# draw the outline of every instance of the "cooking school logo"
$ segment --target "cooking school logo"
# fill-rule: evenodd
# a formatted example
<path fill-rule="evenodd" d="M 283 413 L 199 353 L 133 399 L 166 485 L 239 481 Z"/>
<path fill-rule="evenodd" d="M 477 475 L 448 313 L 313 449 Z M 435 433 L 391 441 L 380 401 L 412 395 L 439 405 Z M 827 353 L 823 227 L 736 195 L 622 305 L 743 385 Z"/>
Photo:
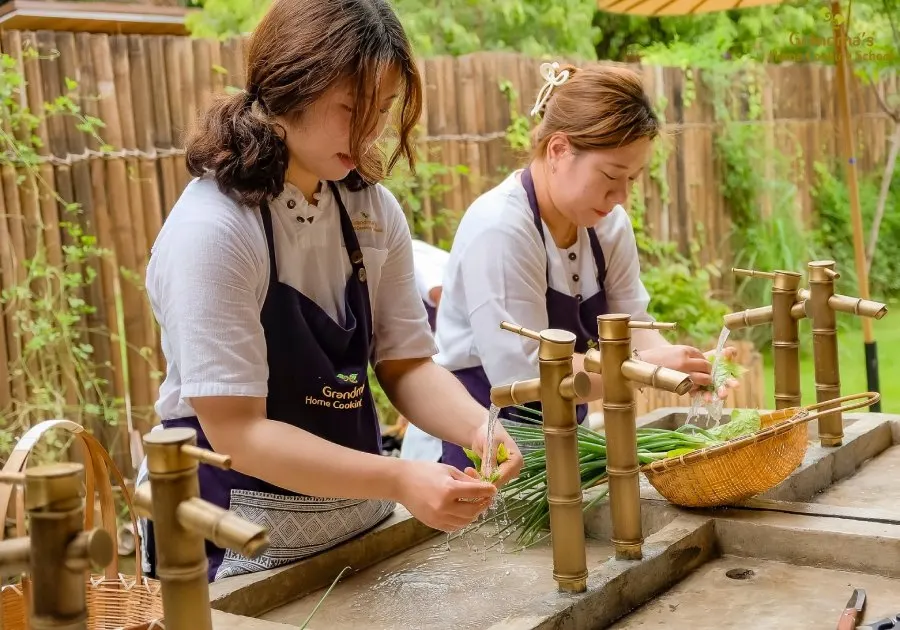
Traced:
<path fill-rule="evenodd" d="M 369 214 L 366 212 L 359 212 L 359 218 L 352 220 L 352 226 L 355 231 L 366 231 L 366 230 L 380 233 L 384 230 L 377 222 L 370 218 Z"/>
<path fill-rule="evenodd" d="M 336 409 L 353 409 L 360 408 L 363 402 L 364 384 L 360 384 L 347 391 L 340 390 L 328 385 L 323 386 L 318 396 L 312 395 L 306 396 L 305 404 Z M 359 373 L 337 373 L 336 377 L 339 382 L 350 384 L 357 384 L 360 377 Z"/>
<path fill-rule="evenodd" d="M 825 36 L 815 34 L 791 32 L 788 38 L 792 50 L 785 50 L 777 52 L 772 60 L 774 63 L 787 62 L 834 62 L 840 59 L 845 49 L 853 61 L 890 61 L 897 58 L 897 52 L 878 45 L 873 34 L 865 32 L 850 34 L 845 16 L 839 12 L 834 13 L 825 6 L 818 13 L 818 19 L 839 32 Z"/>

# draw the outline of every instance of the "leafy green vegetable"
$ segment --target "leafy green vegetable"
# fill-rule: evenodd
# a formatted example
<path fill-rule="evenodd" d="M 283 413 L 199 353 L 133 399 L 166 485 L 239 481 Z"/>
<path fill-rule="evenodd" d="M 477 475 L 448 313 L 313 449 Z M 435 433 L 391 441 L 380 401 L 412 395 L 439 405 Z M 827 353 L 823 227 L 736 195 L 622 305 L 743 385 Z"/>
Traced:
<path fill-rule="evenodd" d="M 474 451 L 468 448 L 464 447 L 464 451 L 468 458 L 473 462 L 473 466 L 476 470 L 480 471 L 482 466 L 482 461 L 480 456 Z"/>
<path fill-rule="evenodd" d="M 730 378 L 738 379 L 748 372 L 746 367 L 730 359 L 721 356 L 715 363 L 712 378 L 712 384 L 705 387 L 709 391 L 716 391 L 727 383 Z"/>
<path fill-rule="evenodd" d="M 521 527 L 518 538 L 521 545 L 528 546 L 542 539 L 541 535 L 549 525 L 549 504 L 547 488 L 546 454 L 542 426 L 521 426 L 508 426 L 507 431 L 519 444 L 535 447 L 525 454 L 523 467 L 518 477 L 501 488 L 501 493 L 507 502 L 507 521 L 499 527 L 498 537 L 508 530 Z M 701 449 L 720 444 L 735 437 L 752 433 L 760 428 L 761 419 L 758 410 L 737 410 L 733 411 L 731 421 L 714 429 L 706 429 L 688 424 L 673 430 L 654 428 L 637 429 L 637 453 L 640 464 L 676 457 Z M 578 461 L 582 491 L 607 483 L 607 461 L 606 436 L 580 425 L 577 430 L 578 444 Z M 608 487 L 585 506 L 586 510 L 607 495 Z M 530 415 L 539 415 L 528 408 L 518 408 Z M 512 417 L 527 420 L 524 416 L 512 413 Z M 475 454 L 467 450 L 471 460 Z"/>
<path fill-rule="evenodd" d="M 494 470 L 489 477 L 485 477 L 482 473 L 482 458 L 474 451 L 468 448 L 463 447 L 464 452 L 473 464 L 473 466 L 479 473 L 482 479 L 492 483 L 497 481 L 500 476 L 499 470 Z M 498 447 L 496 461 L 498 465 L 508 460 L 508 450 L 502 442 Z"/>
<path fill-rule="evenodd" d="M 698 450 L 697 448 L 687 447 L 683 447 L 666 452 L 666 458 L 670 458 L 679 457 L 682 455 Z"/>
<path fill-rule="evenodd" d="M 761 417 L 758 410 L 748 409 L 737 409 L 732 412 L 730 422 L 722 424 L 709 430 L 709 433 L 721 441 L 726 441 L 753 433 L 761 428 Z"/>

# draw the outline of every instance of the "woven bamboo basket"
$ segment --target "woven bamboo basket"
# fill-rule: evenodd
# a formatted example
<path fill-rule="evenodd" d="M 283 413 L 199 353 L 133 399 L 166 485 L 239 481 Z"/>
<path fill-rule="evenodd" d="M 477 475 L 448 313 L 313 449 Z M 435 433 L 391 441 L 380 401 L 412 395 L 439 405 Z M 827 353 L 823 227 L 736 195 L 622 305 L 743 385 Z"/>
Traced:
<path fill-rule="evenodd" d="M 673 504 L 686 507 L 716 507 L 734 504 L 769 490 L 783 481 L 802 463 L 809 442 L 806 425 L 810 421 L 835 410 L 839 405 L 842 412 L 872 405 L 880 399 L 879 393 L 866 392 L 803 407 L 785 409 L 761 415 L 761 430 L 717 445 L 691 452 L 681 456 L 661 460 L 642 466 L 641 470 L 660 494 Z M 842 404 L 853 400 L 859 401 L 849 405 Z"/>
<path fill-rule="evenodd" d="M 118 572 L 118 556 L 114 553 L 113 560 L 102 575 L 86 575 L 86 597 L 89 630 L 144 630 L 162 625 L 163 613 L 160 582 L 143 576 L 142 570 L 140 537 L 136 537 L 135 562 L 136 576 L 124 575 Z M 79 424 L 66 420 L 48 420 L 34 426 L 20 439 L 3 468 L 3 472 L 21 472 L 25 467 L 30 452 L 39 439 L 50 429 L 61 429 L 73 433 L 84 447 L 86 504 L 84 526 L 86 530 L 94 528 L 94 515 L 93 502 L 96 490 L 100 500 L 102 526 L 115 542 L 117 536 L 116 515 L 110 479 L 111 472 L 122 489 L 136 532 L 137 524 L 131 498 L 120 472 L 103 446 Z M 0 626 L 5 630 L 29 630 L 28 614 L 31 595 L 31 583 L 27 575 L 23 575 L 20 584 L 3 586 L 0 596 Z M 17 536 L 26 536 L 24 501 L 23 492 L 15 492 L 16 500 L 15 519 Z M 7 515 L 15 488 L 8 484 L 0 484 L 0 515 Z M 0 539 L 5 533 L 4 528 L 0 528 Z"/>

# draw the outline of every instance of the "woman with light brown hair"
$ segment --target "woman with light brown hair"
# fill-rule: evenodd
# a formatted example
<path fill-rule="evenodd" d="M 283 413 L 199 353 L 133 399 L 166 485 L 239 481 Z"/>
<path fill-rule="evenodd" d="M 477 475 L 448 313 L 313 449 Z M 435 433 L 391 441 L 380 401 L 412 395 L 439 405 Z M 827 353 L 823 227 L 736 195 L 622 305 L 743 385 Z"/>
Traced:
<path fill-rule="evenodd" d="M 271 545 L 264 556 L 252 560 L 208 543 L 209 580 L 280 566 L 326 549 L 380 523 L 401 503 L 424 524 L 449 532 L 464 528 L 489 506 L 497 486 L 441 463 L 382 457 L 379 421 L 366 373 L 370 362 L 393 405 L 414 423 L 454 443 L 485 453 L 487 413 L 446 370 L 432 362 L 435 345 L 415 283 L 411 239 L 404 214 L 393 195 L 377 183 L 398 159 L 413 160 L 411 133 L 421 113 L 422 85 L 405 32 L 387 0 L 275 0 L 248 42 L 246 91 L 222 98 L 205 113 L 186 147 L 187 166 L 194 177 L 170 213 L 154 245 L 147 272 L 147 292 L 161 332 L 167 372 L 156 407 L 164 427 L 188 427 L 197 431 L 200 446 L 231 455 L 234 469 L 226 471 L 200 464 L 200 496 L 268 529 Z M 507 445 L 512 457 L 500 467 L 499 486 L 518 474 L 523 457 L 502 428 L 493 436 Z M 388 160 L 376 144 L 393 111 L 397 113 L 397 148 Z M 147 561 L 152 575 L 154 540 L 152 523 L 146 523 Z"/>
<path fill-rule="evenodd" d="M 480 197 L 468 208 L 457 230 L 445 272 L 441 308 L 438 313 L 436 339 L 439 351 L 436 361 L 454 373 L 476 399 L 488 407 L 490 387 L 538 376 L 537 342 L 498 329 L 504 319 L 534 330 L 557 328 L 576 333 L 576 369 L 581 369 L 584 351 L 597 342 L 597 316 L 608 313 L 626 313 L 636 320 L 651 320 L 647 310 L 650 298 L 642 283 L 634 232 L 625 208 L 631 185 L 647 165 L 661 126 L 637 74 L 623 67 L 596 64 L 580 68 L 546 64 L 540 68 L 545 81 L 531 115 L 542 117 L 532 133 L 531 163 Z M 711 361 L 697 348 L 671 344 L 654 330 L 634 330 L 633 345 L 641 359 L 690 374 L 697 387 L 711 383 Z M 459 447 L 444 440 L 442 462 L 465 469 L 467 458 Z M 602 397 L 598 376 L 591 399 Z M 583 422 L 587 410 L 584 404 L 578 406 L 579 422 Z M 411 428 L 405 439 L 422 438 Z"/>

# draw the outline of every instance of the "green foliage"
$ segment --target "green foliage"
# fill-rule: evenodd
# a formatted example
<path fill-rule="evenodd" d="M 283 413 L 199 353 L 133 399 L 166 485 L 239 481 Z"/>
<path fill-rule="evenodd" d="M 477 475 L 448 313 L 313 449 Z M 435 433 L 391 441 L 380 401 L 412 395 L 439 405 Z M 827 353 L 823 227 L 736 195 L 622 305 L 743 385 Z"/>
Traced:
<path fill-rule="evenodd" d="M 368 379 L 378 414 L 379 420 L 381 425 L 391 425 L 395 423 L 399 415 L 382 388 L 373 369 L 370 364 L 368 368 Z"/>
<path fill-rule="evenodd" d="M 818 220 L 814 238 L 822 257 L 839 261 L 841 277 L 838 282 L 839 292 L 849 295 L 859 295 L 857 274 L 855 268 L 849 198 L 846 184 L 834 174 L 839 171 L 839 166 L 816 163 L 815 168 L 817 180 L 812 193 Z M 900 298 L 900 186 L 893 186 L 889 190 L 884 216 L 880 229 L 878 244 L 869 275 L 870 291 L 874 299 L 891 301 Z M 860 177 L 859 194 L 864 226 L 870 226 L 878 196 L 880 181 L 880 173 Z M 900 173 L 899 165 L 894 174 L 895 182 Z M 866 231 L 864 238 L 869 238 Z"/>
<path fill-rule="evenodd" d="M 531 128 L 531 124 L 528 118 L 517 111 L 515 104 L 518 100 L 519 94 L 512 82 L 508 80 L 504 80 L 500 82 L 499 89 L 508 103 L 510 116 L 511 121 L 506 130 L 506 142 L 513 151 L 518 152 L 525 152 L 530 148 L 531 144 L 530 136 Z"/>
<path fill-rule="evenodd" d="M 641 279 L 651 297 L 649 308 L 649 313 L 659 321 L 678 323 L 677 335 L 680 341 L 701 346 L 716 338 L 722 326 L 722 319 L 728 311 L 727 305 L 713 297 L 711 281 L 718 273 L 715 265 L 701 265 L 697 259 L 698 247 L 693 248 L 691 258 L 687 258 L 680 254 L 675 243 L 658 241 L 649 234 L 645 221 L 645 208 L 641 191 L 636 185 L 631 192 L 630 215 L 641 260 Z"/>
<path fill-rule="evenodd" d="M 395 5 L 418 53 L 426 56 L 446 54 L 457 55 L 486 50 L 514 51 L 533 56 L 558 55 L 571 55 L 582 58 L 595 57 L 594 44 L 600 32 L 592 23 L 596 5 L 593 0 L 496 0 L 489 2 L 478 0 L 443 0 L 437 3 L 428 3 L 417 0 L 395 0 Z"/>
<path fill-rule="evenodd" d="M 270 2 L 255 0 L 202 0 L 197 3 L 203 10 L 189 15 L 186 20 L 186 26 L 192 36 L 200 38 L 217 38 L 224 39 L 245 34 L 253 30 L 268 8 Z"/>
<path fill-rule="evenodd" d="M 408 165 L 404 160 L 400 160 L 383 183 L 397 198 L 403 207 L 413 235 L 418 236 L 430 233 L 436 229 L 453 234 L 459 214 L 452 209 L 441 206 L 439 201 L 444 194 L 451 189 L 450 181 L 453 175 L 464 177 L 468 175 L 469 169 L 464 165 L 447 165 L 433 159 L 423 143 L 416 146 L 417 156 L 415 176 L 410 170 Z M 449 244 L 444 243 L 445 247 L 449 248 Z"/>
<path fill-rule="evenodd" d="M 108 331 L 90 327 L 88 319 L 96 310 L 84 297 L 97 278 L 100 261 L 110 253 L 100 247 L 96 238 L 83 230 L 80 205 L 62 199 L 42 176 L 39 149 L 43 145 L 36 131 L 52 117 L 73 119 L 75 128 L 95 139 L 103 151 L 109 149 L 97 134 L 104 124 L 98 119 L 84 114 L 76 101 L 77 83 L 66 78 L 68 93 L 44 104 L 42 112 L 34 112 L 27 108 L 19 95 L 26 85 L 18 61 L 3 53 L 0 60 L 0 165 L 15 169 L 21 198 L 53 197 L 63 212 L 59 226 L 63 236 L 61 256 L 53 256 L 44 239 L 48 229 L 38 216 L 36 249 L 30 257 L 23 251 L 10 251 L 24 273 L 9 275 L 0 297 L 0 309 L 15 325 L 0 342 L 6 344 L 11 338 L 15 348 L 8 366 L 14 397 L 13 405 L 1 410 L 0 453 L 5 454 L 12 445 L 11 436 L 19 434 L 35 422 L 49 418 L 67 418 L 89 427 L 96 421 L 115 424 L 126 406 L 124 401 L 113 397 L 109 385 L 111 365 L 96 358 L 91 336 L 108 335 Z M 40 445 L 43 457 L 54 457 L 63 443 L 52 439 Z M 27 47 L 22 54 L 27 58 L 37 58 L 37 52 Z M 122 337 L 111 340 L 124 348 Z M 117 310 L 121 318 L 121 304 L 117 304 Z"/>
<path fill-rule="evenodd" d="M 600 34 L 592 22 L 596 6 L 593 0 L 495 0 L 491 2 L 472 0 L 443 0 L 437 4 L 415 0 L 395 0 L 394 4 L 418 55 L 429 56 L 446 54 L 459 55 L 486 50 L 515 51 L 535 56 L 557 54 L 594 58 L 594 44 Z M 226 38 L 247 33 L 253 29 L 269 6 L 269 2 L 256 0 L 201 0 L 202 11 L 188 17 L 187 26 L 193 36 Z"/>

